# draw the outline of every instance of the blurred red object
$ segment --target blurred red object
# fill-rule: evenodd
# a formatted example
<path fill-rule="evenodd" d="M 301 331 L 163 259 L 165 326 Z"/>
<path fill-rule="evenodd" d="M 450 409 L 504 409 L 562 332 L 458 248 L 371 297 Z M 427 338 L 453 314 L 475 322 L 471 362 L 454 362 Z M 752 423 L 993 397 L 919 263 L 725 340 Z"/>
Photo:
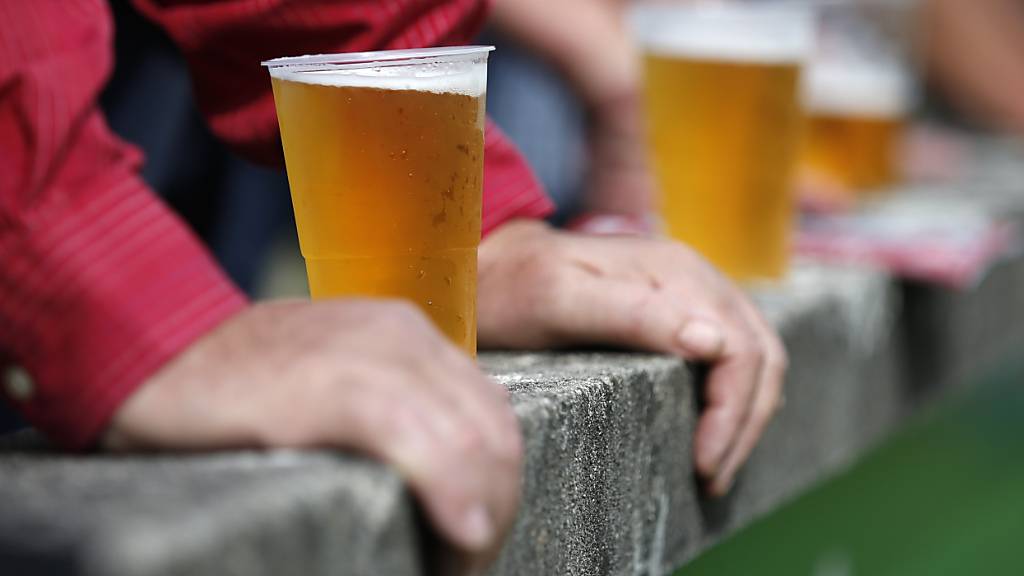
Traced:
<path fill-rule="evenodd" d="M 799 256 L 823 263 L 865 265 L 888 272 L 894 276 L 937 284 L 956 289 L 967 289 L 979 283 L 993 265 L 1020 249 L 1020 233 L 1016 223 L 997 219 L 981 211 L 953 203 L 919 206 L 910 203 L 900 206 L 884 206 L 857 214 L 835 215 L 804 215 L 795 240 L 795 250 Z"/>
<path fill-rule="evenodd" d="M 653 217 L 643 217 L 627 215 L 604 213 L 586 213 L 575 218 L 567 224 L 566 228 L 575 232 L 587 234 L 607 236 L 653 236 L 657 229 Z"/>
<path fill-rule="evenodd" d="M 956 131 L 931 124 L 917 124 L 907 131 L 900 161 L 904 178 L 912 182 L 932 182 L 951 181 L 961 177 L 967 172 L 971 157 L 970 146 L 966 136 Z"/>

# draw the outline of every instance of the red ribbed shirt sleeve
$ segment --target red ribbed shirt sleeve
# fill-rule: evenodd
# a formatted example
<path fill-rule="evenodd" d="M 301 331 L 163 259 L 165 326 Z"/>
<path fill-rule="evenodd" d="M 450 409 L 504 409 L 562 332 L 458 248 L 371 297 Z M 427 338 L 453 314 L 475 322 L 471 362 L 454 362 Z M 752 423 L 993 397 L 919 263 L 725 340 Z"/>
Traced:
<path fill-rule="evenodd" d="M 2 391 L 34 425 L 69 448 L 90 445 L 123 400 L 148 376 L 189 344 L 246 305 L 243 298 L 220 271 L 197 240 L 136 176 L 140 155 L 110 133 L 95 103 L 112 65 L 111 17 L 103 0 L 0 0 L 0 351 L 8 384 Z M 466 43 L 477 32 L 485 16 L 485 4 L 478 0 L 275 0 L 170 1 L 136 0 L 136 6 L 166 28 L 184 51 L 194 76 L 197 97 L 215 132 L 238 149 L 266 162 L 280 162 L 280 146 L 269 80 L 259 61 L 288 54 L 401 48 Z M 484 221 L 486 231 L 511 218 L 542 216 L 551 207 L 525 161 L 490 123 L 486 139 Z"/>
<path fill-rule="evenodd" d="M 168 31 L 187 57 L 194 80 L 197 99 L 214 132 L 241 152 L 261 162 L 282 163 L 277 123 L 269 77 L 259 62 L 276 57 L 309 54 L 395 49 L 462 44 L 472 41 L 486 19 L 487 2 L 480 0 L 230 0 L 199 2 L 195 0 L 133 0 L 138 8 Z M 491 122 L 487 124 L 484 188 L 484 234 L 511 218 L 539 218 L 551 212 L 552 206 L 525 160 Z"/>
<path fill-rule="evenodd" d="M 2 392 L 36 427 L 67 447 L 84 447 L 93 442 L 118 406 L 150 374 L 194 340 L 246 305 L 243 298 L 224 276 L 198 241 L 136 176 L 140 155 L 110 133 L 95 103 L 112 65 L 111 17 L 103 0 L 0 0 L 0 349 L 7 380 Z"/>

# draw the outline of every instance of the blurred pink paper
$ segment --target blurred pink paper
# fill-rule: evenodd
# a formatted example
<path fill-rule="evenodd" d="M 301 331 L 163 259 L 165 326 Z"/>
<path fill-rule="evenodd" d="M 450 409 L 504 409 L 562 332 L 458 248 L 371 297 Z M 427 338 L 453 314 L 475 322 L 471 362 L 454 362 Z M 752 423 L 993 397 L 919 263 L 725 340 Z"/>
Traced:
<path fill-rule="evenodd" d="M 881 206 L 857 214 L 805 215 L 795 239 L 795 250 L 799 256 L 823 263 L 865 265 L 888 272 L 894 276 L 947 286 L 956 289 L 967 289 L 979 283 L 994 264 L 1020 250 L 1020 236 L 1018 227 L 1014 222 L 1000 220 L 970 206 L 956 203 L 923 205 Z"/>

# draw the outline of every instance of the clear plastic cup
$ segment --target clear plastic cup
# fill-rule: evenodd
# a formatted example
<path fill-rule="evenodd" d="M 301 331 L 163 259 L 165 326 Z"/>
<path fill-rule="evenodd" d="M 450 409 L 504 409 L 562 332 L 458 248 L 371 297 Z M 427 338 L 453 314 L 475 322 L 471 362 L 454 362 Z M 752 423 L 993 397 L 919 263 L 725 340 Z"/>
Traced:
<path fill-rule="evenodd" d="M 301 249 L 306 262 L 311 295 L 314 299 L 357 296 L 406 299 L 418 305 L 452 341 L 472 355 L 476 350 L 477 251 L 480 239 L 487 58 L 492 47 L 463 47 L 307 56 L 264 61 L 271 76 Z"/>
<path fill-rule="evenodd" d="M 630 22 L 635 40 L 643 54 L 645 104 L 650 154 L 660 193 L 660 212 L 669 235 L 692 246 L 734 279 L 744 282 L 781 279 L 788 272 L 790 231 L 794 214 L 792 192 L 802 127 L 801 72 L 812 43 L 813 22 L 811 10 L 789 3 L 693 2 L 689 3 L 640 3 L 630 10 Z"/>
<path fill-rule="evenodd" d="M 815 5 L 817 30 L 816 45 L 805 77 L 804 96 L 808 114 L 808 128 L 802 163 L 810 181 L 822 183 L 827 190 L 844 190 L 852 200 L 870 191 L 898 183 L 901 171 L 899 166 L 906 123 L 917 101 L 918 90 L 913 52 L 917 39 L 917 2 L 905 0 L 822 1 Z"/>

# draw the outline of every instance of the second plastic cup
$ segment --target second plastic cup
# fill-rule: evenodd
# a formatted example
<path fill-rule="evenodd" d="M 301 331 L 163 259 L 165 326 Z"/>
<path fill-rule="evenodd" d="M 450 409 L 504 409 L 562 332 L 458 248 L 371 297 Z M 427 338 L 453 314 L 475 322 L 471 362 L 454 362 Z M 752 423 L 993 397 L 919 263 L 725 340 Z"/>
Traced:
<path fill-rule="evenodd" d="M 801 133 L 800 73 L 811 42 L 811 14 L 802 8 L 753 5 L 740 2 L 698 2 L 683 4 L 640 4 L 632 10 L 632 27 L 644 55 L 646 112 L 652 163 L 660 189 L 661 213 L 669 235 L 694 247 L 735 280 L 746 282 L 781 279 L 787 272 L 793 207 L 792 188 Z"/>
<path fill-rule="evenodd" d="M 480 239 L 487 55 L 491 47 L 463 47 L 285 58 L 265 62 L 271 75 L 301 249 L 306 262 L 311 296 L 315 299 L 348 296 L 399 298 L 416 303 L 449 339 L 473 356 L 476 352 L 476 309 L 477 251 Z"/>
<path fill-rule="evenodd" d="M 803 166 L 809 178 L 829 185 L 829 189 L 843 189 L 851 200 L 867 191 L 897 183 L 900 177 L 899 163 L 905 126 L 916 99 L 916 86 L 912 56 L 917 17 L 916 6 L 912 1 L 861 0 L 857 2 L 821 2 L 816 5 L 817 42 L 805 78 L 804 95 L 809 117 L 809 128 L 803 155 Z"/>

